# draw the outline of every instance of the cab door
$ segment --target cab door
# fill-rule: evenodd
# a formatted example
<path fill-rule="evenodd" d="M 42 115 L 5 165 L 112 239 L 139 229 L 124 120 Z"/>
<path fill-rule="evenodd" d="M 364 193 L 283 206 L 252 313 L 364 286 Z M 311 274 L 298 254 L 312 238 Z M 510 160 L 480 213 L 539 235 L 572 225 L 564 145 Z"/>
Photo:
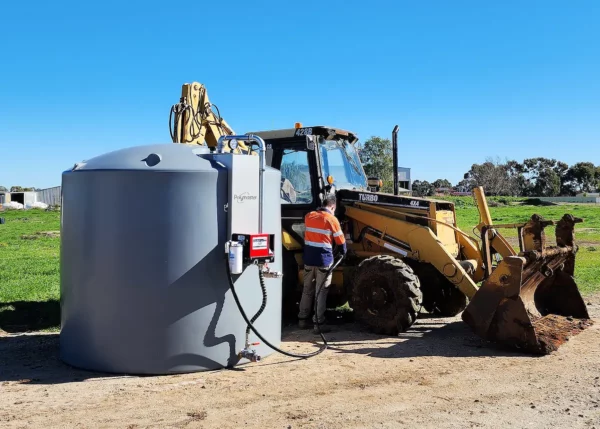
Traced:
<path fill-rule="evenodd" d="M 282 214 L 282 227 L 302 245 L 304 241 L 304 215 L 320 206 L 321 200 L 319 195 L 322 188 L 320 181 L 319 166 L 317 158 L 317 150 L 309 148 L 305 140 L 295 139 L 291 141 L 269 141 L 268 145 L 272 151 L 271 166 L 281 171 L 280 198 Z"/>

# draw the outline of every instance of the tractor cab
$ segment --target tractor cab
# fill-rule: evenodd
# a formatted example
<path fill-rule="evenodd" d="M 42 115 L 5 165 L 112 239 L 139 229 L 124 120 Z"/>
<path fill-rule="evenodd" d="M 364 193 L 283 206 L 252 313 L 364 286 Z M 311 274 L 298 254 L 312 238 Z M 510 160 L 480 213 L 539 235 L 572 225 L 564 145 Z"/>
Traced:
<path fill-rule="evenodd" d="M 249 133 L 260 136 L 267 144 L 267 164 L 281 171 L 281 205 L 305 212 L 319 206 L 324 194 L 343 189 L 362 191 L 369 191 L 368 180 L 363 169 L 355 144 L 359 140 L 353 133 L 343 130 L 324 126 L 304 127 L 297 124 L 296 128 L 268 131 L 262 131 Z"/>
<path fill-rule="evenodd" d="M 368 192 L 370 188 L 355 145 L 359 138 L 353 133 L 345 130 L 323 126 L 304 127 L 297 123 L 295 128 L 267 131 L 261 131 L 249 133 L 261 137 L 266 143 L 266 160 L 268 165 L 281 171 L 281 193 L 282 221 L 285 230 L 294 237 L 294 242 L 303 243 L 304 223 L 304 216 L 321 205 L 323 197 L 328 193 L 344 190 Z"/>

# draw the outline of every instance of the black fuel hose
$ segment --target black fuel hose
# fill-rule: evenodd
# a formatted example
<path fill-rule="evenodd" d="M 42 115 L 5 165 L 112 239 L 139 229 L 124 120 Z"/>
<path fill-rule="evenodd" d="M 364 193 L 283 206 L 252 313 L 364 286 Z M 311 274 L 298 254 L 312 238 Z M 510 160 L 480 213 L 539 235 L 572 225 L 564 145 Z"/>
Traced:
<path fill-rule="evenodd" d="M 323 285 L 329 276 L 333 271 L 341 262 L 345 256 L 342 254 L 337 257 L 332 265 L 328 270 L 319 288 L 315 289 L 316 296 L 315 294 L 314 311 L 315 315 L 317 315 L 318 303 L 319 296 L 320 294 L 320 290 Z M 325 348 L 327 348 L 327 342 L 322 332 L 321 331 L 317 316 L 315 316 L 315 323 L 318 331 L 324 343 Z"/>
<path fill-rule="evenodd" d="M 262 336 L 258 330 L 253 326 L 253 322 L 249 319 L 245 312 L 237 295 L 232 277 L 228 259 L 226 259 L 226 268 L 230 287 L 235 301 L 242 316 L 247 323 L 247 327 L 253 331 L 268 347 L 286 356 L 304 359 L 315 356 L 323 352 L 328 346 L 326 339 L 320 329 L 318 318 L 315 317 L 317 328 L 324 344 L 317 351 L 306 354 L 296 354 L 282 350 L 272 344 Z M 329 269 L 325 278 L 318 289 L 316 289 L 316 295 L 314 308 L 316 313 L 319 295 L 318 292 L 327 278 L 339 264 L 342 261 L 343 257 L 339 257 L 332 265 Z M 264 277 L 259 267 L 259 277 L 261 281 L 261 288 L 263 296 L 263 302 L 261 306 L 261 309 L 253 319 L 255 320 L 262 311 L 266 305 L 267 292 L 264 286 Z"/>
<path fill-rule="evenodd" d="M 253 324 L 263 312 L 266 307 L 267 303 L 267 292 L 263 274 L 259 266 L 258 272 L 259 270 L 259 280 L 263 298 L 261 306 L 255 315 L 251 319 L 250 323 Z M 249 323 L 246 329 L 246 338 L 248 338 L 251 328 Z"/>

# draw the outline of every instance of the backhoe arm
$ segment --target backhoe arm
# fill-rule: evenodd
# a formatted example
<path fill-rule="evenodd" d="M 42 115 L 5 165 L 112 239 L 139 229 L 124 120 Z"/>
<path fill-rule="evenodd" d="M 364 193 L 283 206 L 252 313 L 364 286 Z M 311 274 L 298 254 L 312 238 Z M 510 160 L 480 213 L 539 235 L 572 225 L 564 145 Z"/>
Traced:
<path fill-rule="evenodd" d="M 180 102 L 172 106 L 170 116 L 170 132 L 173 143 L 205 145 L 216 148 L 219 138 L 223 136 L 235 135 L 234 131 L 221 116 L 217 107 L 210 102 L 205 85 L 196 82 L 183 84 Z M 248 148 L 241 140 L 238 144 L 239 150 L 244 153 L 248 153 Z M 213 108 L 214 106 L 216 110 L 216 114 Z"/>

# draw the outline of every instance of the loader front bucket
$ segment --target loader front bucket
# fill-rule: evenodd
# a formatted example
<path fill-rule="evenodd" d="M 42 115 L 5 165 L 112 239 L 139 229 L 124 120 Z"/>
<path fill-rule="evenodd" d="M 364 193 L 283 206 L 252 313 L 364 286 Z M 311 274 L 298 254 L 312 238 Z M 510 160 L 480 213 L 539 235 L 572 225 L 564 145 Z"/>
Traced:
<path fill-rule="evenodd" d="M 557 246 L 545 248 L 545 241 L 539 217 L 533 217 L 524 229 L 525 241 L 530 243 L 529 249 L 524 250 L 517 256 L 509 256 L 502 260 L 473 297 L 461 317 L 476 334 L 490 341 L 517 348 L 532 354 L 548 354 L 557 349 L 560 345 L 592 324 L 586 306 L 574 280 L 573 276 L 576 248 L 573 244 L 573 226 L 576 220 L 567 214 L 557 225 Z"/>

